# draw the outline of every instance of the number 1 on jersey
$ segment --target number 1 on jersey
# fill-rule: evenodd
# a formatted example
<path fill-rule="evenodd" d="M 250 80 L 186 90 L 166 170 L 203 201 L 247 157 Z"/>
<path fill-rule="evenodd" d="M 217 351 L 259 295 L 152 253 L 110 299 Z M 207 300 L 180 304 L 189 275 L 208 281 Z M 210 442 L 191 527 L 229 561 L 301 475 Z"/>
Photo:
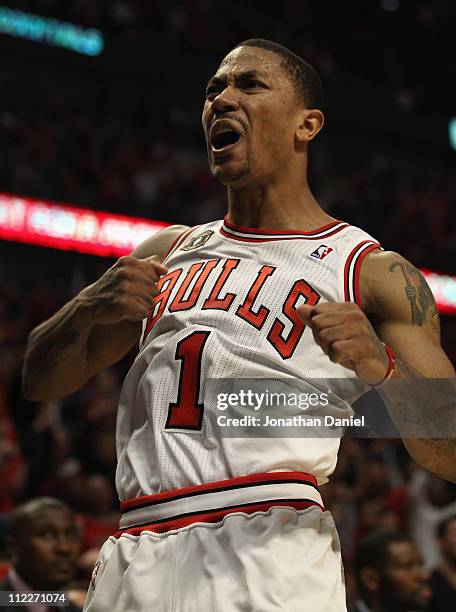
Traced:
<path fill-rule="evenodd" d="M 205 344 L 211 332 L 206 331 L 202 332 L 193 332 L 178 342 L 176 349 L 175 358 L 181 362 L 177 402 L 169 404 L 169 409 L 165 429 L 174 428 L 196 430 L 201 430 L 204 408 L 204 404 L 198 402 L 200 387 L 202 356 Z"/>

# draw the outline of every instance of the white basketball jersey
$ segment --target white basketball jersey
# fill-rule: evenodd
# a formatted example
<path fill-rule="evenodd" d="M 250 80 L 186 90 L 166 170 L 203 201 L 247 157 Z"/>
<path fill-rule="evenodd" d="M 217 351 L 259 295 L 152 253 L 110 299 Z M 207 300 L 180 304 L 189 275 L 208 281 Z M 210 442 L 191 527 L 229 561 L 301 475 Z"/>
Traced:
<path fill-rule="evenodd" d="M 120 500 L 251 474 L 288 470 L 313 474 L 321 485 L 336 466 L 339 438 L 285 437 L 233 437 L 216 435 L 213 427 L 219 408 L 213 400 L 213 384 L 217 380 L 274 379 L 301 381 L 304 389 L 314 390 L 305 379 L 330 379 L 355 378 L 354 372 L 332 362 L 315 342 L 311 331 L 297 317 L 295 308 L 304 302 L 313 305 L 328 302 L 360 301 L 359 272 L 363 256 L 381 245 L 359 228 L 337 221 L 312 232 L 260 230 L 236 226 L 226 220 L 213 222 L 187 231 L 174 243 L 165 261 L 169 272 L 160 279 L 154 308 L 144 322 L 139 352 L 124 382 L 120 400 L 117 431 L 118 466 L 116 481 Z M 334 408 L 344 418 L 351 414 L 350 404 L 333 394 Z"/>

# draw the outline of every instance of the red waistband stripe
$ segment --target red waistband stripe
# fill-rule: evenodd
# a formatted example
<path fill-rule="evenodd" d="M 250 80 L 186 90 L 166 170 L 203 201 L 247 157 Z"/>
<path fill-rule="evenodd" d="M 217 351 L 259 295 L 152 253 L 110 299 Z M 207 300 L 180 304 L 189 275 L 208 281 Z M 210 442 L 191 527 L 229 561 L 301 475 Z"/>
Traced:
<path fill-rule="evenodd" d="M 236 489 L 253 486 L 260 484 L 274 484 L 275 482 L 286 483 L 303 483 L 313 487 L 318 490 L 316 478 L 313 475 L 301 472 L 271 472 L 237 477 L 229 479 L 180 488 L 174 490 L 156 494 L 143 496 L 120 502 L 120 509 L 121 513 L 146 506 L 153 505 L 162 501 L 172 501 L 184 497 L 189 497 L 193 495 L 199 495 L 210 492 Z"/>
<path fill-rule="evenodd" d="M 146 523 L 133 527 L 122 529 L 115 533 L 114 537 L 119 538 L 122 534 L 139 535 L 144 531 L 151 531 L 155 533 L 164 533 L 192 525 L 198 523 L 216 523 L 220 522 L 227 516 L 236 513 L 241 513 L 251 515 L 257 512 L 268 512 L 271 508 L 278 507 L 289 507 L 298 511 L 307 509 L 311 507 L 318 507 L 321 511 L 325 510 L 323 506 L 313 500 L 302 500 L 285 499 L 281 500 L 271 500 L 258 503 L 253 503 L 207 511 L 202 513 L 189 513 L 161 521 L 156 521 L 152 523 Z"/>
<path fill-rule="evenodd" d="M 218 522 L 228 515 L 237 512 L 251 514 L 255 512 L 265 512 L 275 506 L 289 506 L 299 510 L 314 506 L 324 509 L 315 478 L 309 474 L 298 472 L 274 472 L 261 474 L 249 475 L 226 480 L 193 486 L 127 500 L 121 503 L 122 516 L 117 535 L 124 533 L 137 533 L 148 530 L 160 533 L 199 522 Z"/>

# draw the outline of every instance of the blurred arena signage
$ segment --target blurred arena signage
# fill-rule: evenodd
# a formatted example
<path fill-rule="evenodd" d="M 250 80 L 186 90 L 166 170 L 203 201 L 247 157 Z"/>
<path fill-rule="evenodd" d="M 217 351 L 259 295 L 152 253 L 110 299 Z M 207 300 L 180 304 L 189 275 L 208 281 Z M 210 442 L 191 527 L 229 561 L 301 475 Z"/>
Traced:
<path fill-rule="evenodd" d="M 169 223 L 154 221 L 79 208 L 4 194 L 0 194 L 0 239 L 37 245 L 57 249 L 70 250 L 102 256 L 117 257 L 130 253 L 134 247 L 147 237 L 170 225 Z M 425 269 L 422 271 L 436 299 L 440 312 L 448 314 L 456 314 L 456 276 L 449 276 Z"/>
<path fill-rule="evenodd" d="M 449 139 L 451 148 L 456 151 L 456 118 L 451 118 L 453 119 L 450 119 L 448 127 L 449 131 Z"/>
<path fill-rule="evenodd" d="M 425 269 L 421 269 L 421 271 L 425 277 L 432 291 L 438 306 L 440 312 L 447 314 L 456 314 L 456 276 L 451 276 L 438 273 L 437 272 Z"/>
<path fill-rule="evenodd" d="M 0 32 L 16 37 L 47 44 L 53 46 L 62 47 L 81 54 L 92 56 L 98 55 L 103 51 L 104 43 L 103 33 L 96 29 L 87 29 L 68 22 L 64 22 L 59 20 L 27 13 L 17 10 L 13 10 L 4 6 L 0 6 Z"/>
<path fill-rule="evenodd" d="M 70 250 L 102 256 L 118 257 L 129 253 L 140 241 L 171 224 L 79 208 L 4 194 L 0 194 L 0 239 L 32 244 L 65 250 Z"/>

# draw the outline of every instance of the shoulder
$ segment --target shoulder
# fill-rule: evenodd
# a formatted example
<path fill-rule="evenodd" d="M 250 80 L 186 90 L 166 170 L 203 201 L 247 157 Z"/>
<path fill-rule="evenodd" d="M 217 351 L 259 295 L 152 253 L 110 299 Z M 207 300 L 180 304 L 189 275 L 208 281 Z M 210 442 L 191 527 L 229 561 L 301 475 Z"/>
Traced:
<path fill-rule="evenodd" d="M 149 237 L 135 247 L 131 254 L 132 255 L 140 259 L 144 259 L 153 255 L 157 255 L 161 259 L 163 259 L 176 241 L 185 233 L 190 229 L 189 226 L 183 225 L 172 225 Z"/>
<path fill-rule="evenodd" d="M 7 575 L 0 583 L 0 591 L 4 591 L 15 592 L 15 588 L 12 585 Z M 7 605 L 5 601 L 5 605 L 0 603 L 0 612 L 6 612 L 12 609 L 12 607 Z M 25 612 L 26 608 L 18 605 L 14 607 L 15 610 L 18 610 L 18 612 L 24 611 Z"/>
<path fill-rule="evenodd" d="M 374 315 L 381 320 L 388 319 L 407 319 L 414 325 L 421 326 L 428 324 L 438 326 L 438 316 L 436 304 L 431 290 L 423 274 L 410 262 L 398 253 L 391 251 L 382 251 L 378 249 L 367 254 L 360 275 L 360 289 L 366 312 Z"/>
<path fill-rule="evenodd" d="M 12 586 L 7 576 L 2 580 L 0 580 L 0 590 L 13 590 Z"/>

